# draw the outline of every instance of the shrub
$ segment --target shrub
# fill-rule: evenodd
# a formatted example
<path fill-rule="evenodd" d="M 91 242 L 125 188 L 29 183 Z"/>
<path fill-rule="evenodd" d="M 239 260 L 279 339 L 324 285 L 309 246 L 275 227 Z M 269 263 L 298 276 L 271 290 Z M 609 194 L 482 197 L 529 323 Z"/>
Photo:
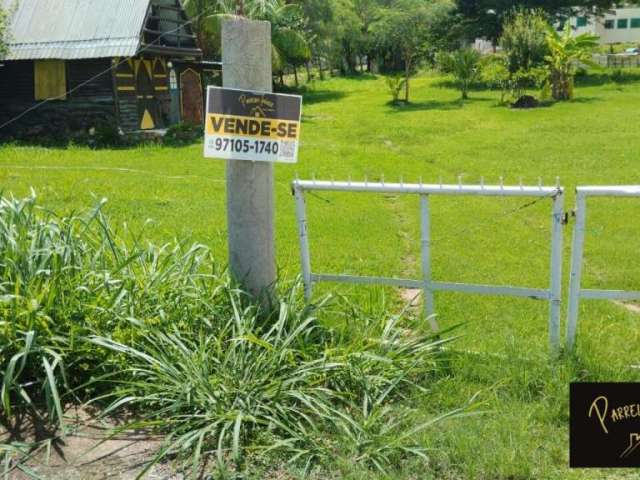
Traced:
<path fill-rule="evenodd" d="M 481 64 L 481 77 L 483 81 L 495 88 L 501 90 L 501 96 L 500 103 L 505 104 L 507 101 L 515 103 L 526 94 L 527 90 L 531 88 L 540 88 L 545 86 L 547 78 L 547 70 L 543 67 L 538 67 L 527 70 L 518 70 L 514 72 L 509 72 L 507 62 L 504 56 L 498 54 L 484 57 Z"/>
<path fill-rule="evenodd" d="M 98 123 L 91 131 L 90 136 L 88 139 L 88 144 L 93 147 L 98 148 L 110 148 L 128 145 L 128 140 L 121 132 L 118 126 L 113 122 L 102 121 Z"/>
<path fill-rule="evenodd" d="M 404 77 L 400 75 L 390 75 L 385 77 L 385 81 L 389 92 L 391 94 L 393 103 L 397 103 L 399 100 L 400 94 L 404 87 L 406 81 Z"/>
<path fill-rule="evenodd" d="M 500 103 L 504 103 L 509 87 L 509 73 L 503 56 L 495 54 L 482 57 L 480 65 L 481 65 L 481 80 L 491 88 L 501 90 L 501 98 Z"/>
<path fill-rule="evenodd" d="M 170 146 L 184 146 L 202 140 L 204 133 L 203 126 L 189 123 L 182 123 L 169 127 L 163 139 L 163 144 Z"/>

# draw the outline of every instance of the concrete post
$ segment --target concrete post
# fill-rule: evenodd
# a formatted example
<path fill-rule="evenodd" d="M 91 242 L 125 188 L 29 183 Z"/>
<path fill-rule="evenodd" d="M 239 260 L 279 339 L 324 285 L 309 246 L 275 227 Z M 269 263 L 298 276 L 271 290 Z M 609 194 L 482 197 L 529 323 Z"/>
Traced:
<path fill-rule="evenodd" d="M 248 291 L 257 297 L 273 285 L 276 279 L 274 227 L 274 192 L 273 167 L 272 163 L 237 160 L 228 160 L 226 167 L 226 176 L 229 266 L 231 274 Z M 224 20 L 222 31 L 223 87 L 272 92 L 271 35 L 270 22 L 248 20 L 243 18 Z"/>

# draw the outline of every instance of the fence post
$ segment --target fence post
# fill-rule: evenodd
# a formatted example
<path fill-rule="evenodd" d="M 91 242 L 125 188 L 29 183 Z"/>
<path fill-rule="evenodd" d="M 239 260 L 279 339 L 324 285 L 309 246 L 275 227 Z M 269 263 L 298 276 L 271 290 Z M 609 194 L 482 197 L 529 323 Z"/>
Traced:
<path fill-rule="evenodd" d="M 434 316 L 434 297 L 431 282 L 431 252 L 430 229 L 430 222 L 429 199 L 427 194 L 420 195 L 421 227 L 421 257 L 423 281 L 424 282 L 423 291 L 423 305 L 425 318 L 429 321 L 432 331 L 439 332 L 439 327 Z"/>
<path fill-rule="evenodd" d="M 310 301 L 312 294 L 312 285 L 310 259 L 309 245 L 307 229 L 306 213 L 304 191 L 300 188 L 294 185 L 294 192 L 296 207 L 296 213 L 300 243 L 301 266 L 304 285 L 304 294 L 306 302 Z"/>
<path fill-rule="evenodd" d="M 228 160 L 226 166 L 226 181 L 229 266 L 231 274 L 249 292 L 255 296 L 269 294 L 276 280 L 274 225 L 274 195 L 273 164 L 266 162 Z M 222 36 L 223 87 L 269 92 L 272 90 L 271 31 L 270 22 L 253 21 L 242 18 L 235 18 L 223 21 Z"/>
<path fill-rule="evenodd" d="M 564 218 L 564 200 L 562 191 L 559 188 L 553 199 L 552 228 L 551 269 L 551 285 L 550 306 L 549 329 L 549 339 L 551 348 L 553 352 L 558 352 L 560 341 L 560 323 L 561 303 L 562 281 L 562 242 Z"/>
<path fill-rule="evenodd" d="M 586 198 L 583 193 L 577 192 L 576 199 L 576 221 L 573 233 L 571 265 L 567 319 L 566 341 L 567 349 L 570 350 L 574 349 L 575 342 L 580 294 L 582 269 L 584 249 L 584 243 L 586 219 Z"/>

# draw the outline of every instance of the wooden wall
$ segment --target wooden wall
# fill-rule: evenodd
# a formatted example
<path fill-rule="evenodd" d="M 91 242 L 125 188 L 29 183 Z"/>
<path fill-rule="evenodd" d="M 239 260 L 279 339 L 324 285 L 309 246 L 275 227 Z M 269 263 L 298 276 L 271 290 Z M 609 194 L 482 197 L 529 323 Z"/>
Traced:
<path fill-rule="evenodd" d="M 0 137 L 34 138 L 38 135 L 72 136 L 74 132 L 85 132 L 100 123 L 108 123 L 119 127 L 126 132 L 140 129 L 140 117 L 141 105 L 137 79 L 138 68 L 144 68 L 149 73 L 153 98 L 150 103 L 153 109 L 155 128 L 165 128 L 170 125 L 171 105 L 168 58 L 160 56 L 131 58 L 74 60 L 65 62 L 68 95 L 66 100 L 54 100 L 47 102 L 0 132 Z M 7 61 L 0 69 L 0 124 L 32 107 L 35 103 L 34 61 Z M 174 66 L 179 74 L 185 63 Z"/>
<path fill-rule="evenodd" d="M 13 62 L 1 62 L 4 66 L 0 68 L 0 105 L 10 103 L 29 103 L 34 101 L 34 67 L 32 61 L 17 61 Z"/>
<path fill-rule="evenodd" d="M 49 101 L 0 131 L 0 137 L 34 138 L 40 135 L 56 137 L 72 136 L 74 132 L 84 132 L 100 123 L 116 124 L 116 114 L 112 75 L 109 70 L 111 59 L 92 59 L 66 61 L 67 90 L 77 89 L 69 94 L 67 99 Z M 34 65 L 33 61 L 7 61 L 0 69 L 0 124 L 35 106 Z M 80 86 L 94 76 L 98 76 L 85 85 Z"/>

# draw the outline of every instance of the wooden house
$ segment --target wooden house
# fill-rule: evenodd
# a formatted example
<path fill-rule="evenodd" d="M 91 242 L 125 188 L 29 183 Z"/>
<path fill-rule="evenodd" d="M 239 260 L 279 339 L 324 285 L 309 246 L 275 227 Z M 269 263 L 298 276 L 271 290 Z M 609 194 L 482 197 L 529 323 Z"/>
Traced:
<path fill-rule="evenodd" d="M 107 123 L 125 132 L 159 129 L 181 122 L 201 123 L 203 119 L 202 54 L 179 0 L 21 0 L 14 6 L 14 0 L 0 0 L 4 7 L 11 10 L 9 51 L 6 57 L 0 60 L 0 125 L 21 115 L 20 119 L 0 129 L 0 136 L 31 136 L 41 134 L 88 130 L 97 125 Z M 37 104 L 37 108 L 23 114 Z"/>

